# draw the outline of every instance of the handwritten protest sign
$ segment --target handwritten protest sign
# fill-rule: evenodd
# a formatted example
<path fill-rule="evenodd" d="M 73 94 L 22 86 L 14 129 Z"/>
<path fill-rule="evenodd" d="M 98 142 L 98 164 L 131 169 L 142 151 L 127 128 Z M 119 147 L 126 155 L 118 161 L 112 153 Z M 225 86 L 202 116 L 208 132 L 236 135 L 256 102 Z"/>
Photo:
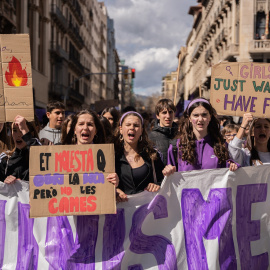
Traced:
<path fill-rule="evenodd" d="M 115 171 L 114 154 L 114 148 L 113 144 L 101 145 L 72 145 L 50 146 L 36 146 L 30 148 L 30 217 L 62 216 L 65 215 L 81 215 L 112 214 L 116 213 L 115 187 L 106 180 L 107 175 Z"/>
<path fill-rule="evenodd" d="M 31 58 L 30 54 L 29 35 L 27 34 L 10 34 L 8 35 L 0 35 L 0 46 L 1 50 L 0 55 L 0 66 L 1 64 L 0 73 L 0 122 L 12 122 L 17 114 L 21 114 L 29 121 L 34 121 L 33 93 L 32 88 Z"/>
<path fill-rule="evenodd" d="M 243 63 L 227 62 L 218 64 L 212 67 L 211 86 L 211 103 L 216 110 L 218 114 L 222 115 L 243 116 L 244 113 L 251 113 L 257 117 L 270 117 L 270 64 L 254 63 Z"/>

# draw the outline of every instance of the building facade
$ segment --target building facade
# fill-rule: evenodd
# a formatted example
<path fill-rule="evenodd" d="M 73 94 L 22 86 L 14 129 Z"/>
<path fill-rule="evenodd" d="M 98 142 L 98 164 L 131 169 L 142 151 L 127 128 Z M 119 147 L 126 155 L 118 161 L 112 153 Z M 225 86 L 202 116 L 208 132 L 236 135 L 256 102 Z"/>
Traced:
<path fill-rule="evenodd" d="M 176 88 L 177 86 L 177 71 L 175 71 L 168 74 L 162 78 L 162 96 L 163 98 L 167 98 L 173 100 L 174 100 Z"/>
<path fill-rule="evenodd" d="M 136 106 L 136 100 L 135 98 L 133 89 L 134 85 L 134 80 L 132 77 L 132 70 L 129 66 L 125 65 L 125 60 L 121 60 L 120 62 L 119 71 L 119 98 L 120 110 L 122 110 L 127 106 Z"/>
<path fill-rule="evenodd" d="M 115 85 L 118 84 L 118 63 L 116 62 L 116 58 L 118 57 L 116 53 L 115 39 L 114 28 L 114 22 L 108 15 L 107 20 L 107 68 L 107 72 L 110 73 L 107 77 L 107 81 L 106 85 L 107 89 L 107 99 L 115 99 L 118 95 L 118 93 L 115 93 Z"/>
<path fill-rule="evenodd" d="M 32 63 L 33 85 L 35 104 L 36 108 L 46 108 L 46 105 L 50 99 L 56 99 L 64 102 L 70 111 L 77 111 L 83 108 L 93 107 L 96 101 L 103 100 L 114 97 L 118 97 L 118 82 L 114 81 L 107 92 L 107 73 L 108 71 L 107 62 L 110 62 L 110 67 L 116 71 L 118 68 L 115 58 L 115 42 L 113 42 L 111 47 L 112 53 L 107 53 L 108 39 L 107 22 L 108 18 L 107 9 L 103 2 L 99 2 L 95 0 L 29 0 L 25 1 L 15 0 L 0 0 L 0 33 L 4 34 L 13 33 L 29 33 L 30 41 Z M 114 33 L 113 24 L 110 24 L 110 40 L 114 40 Z M 116 67 L 111 67 L 114 63 Z"/>
<path fill-rule="evenodd" d="M 190 7 L 189 14 L 193 16 L 193 26 L 186 42 L 186 46 L 179 51 L 178 58 L 179 62 L 178 77 L 178 99 L 184 90 L 184 99 L 186 100 L 194 98 L 198 96 L 203 96 L 210 99 L 210 93 L 211 67 L 216 64 L 223 61 L 236 62 L 248 62 L 252 61 L 257 62 L 270 62 L 269 20 L 270 0 L 253 0 L 249 1 L 239 0 L 198 0 L 198 5 Z"/>

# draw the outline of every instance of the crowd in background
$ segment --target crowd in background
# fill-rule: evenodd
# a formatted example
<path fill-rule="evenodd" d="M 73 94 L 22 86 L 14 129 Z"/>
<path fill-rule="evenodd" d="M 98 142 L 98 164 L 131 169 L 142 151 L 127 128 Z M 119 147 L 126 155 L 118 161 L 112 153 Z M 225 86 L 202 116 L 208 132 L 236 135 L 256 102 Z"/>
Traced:
<path fill-rule="evenodd" d="M 148 113 L 138 113 L 135 108 L 129 106 L 124 109 L 121 114 L 115 107 L 105 108 L 99 114 L 91 110 L 85 110 L 65 116 L 65 105 L 58 101 L 51 101 L 47 106 L 46 116 L 48 120 L 47 124 L 42 126 L 36 116 L 34 122 L 29 122 L 21 115 L 16 116 L 13 123 L 0 123 L 0 180 L 7 184 L 11 184 L 15 181 L 24 180 L 29 181 L 29 148 L 34 145 L 76 145 L 113 143 L 115 148 L 115 173 L 109 174 L 107 180 L 117 187 L 117 201 L 126 201 L 129 194 L 135 194 L 143 191 L 156 192 L 160 189 L 161 183 L 165 177 L 177 171 L 185 171 L 205 169 L 228 168 L 233 172 L 242 166 L 250 166 L 270 163 L 270 120 L 266 118 L 254 118 L 252 114 L 245 113 L 240 124 L 233 123 L 233 117 L 225 116 L 218 116 L 208 100 L 201 97 L 190 102 L 181 118 L 175 118 L 176 107 L 170 99 L 160 99 L 156 105 L 155 117 Z"/>

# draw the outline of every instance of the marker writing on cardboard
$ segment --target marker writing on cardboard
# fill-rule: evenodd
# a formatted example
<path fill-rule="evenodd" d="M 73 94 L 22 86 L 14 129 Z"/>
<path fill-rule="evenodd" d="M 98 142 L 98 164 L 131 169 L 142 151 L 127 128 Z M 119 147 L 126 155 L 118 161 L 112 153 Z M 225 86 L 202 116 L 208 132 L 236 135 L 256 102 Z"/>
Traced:
<path fill-rule="evenodd" d="M 12 50 L 11 50 L 5 46 L 1 48 L 2 53 L 4 51 L 9 51 L 11 54 Z"/>
<path fill-rule="evenodd" d="M 243 86 L 246 81 L 244 80 L 238 80 L 236 79 L 232 81 L 232 84 L 230 79 L 226 80 L 228 79 L 215 78 L 215 80 L 217 83 L 218 84 L 214 84 L 214 90 L 218 91 L 218 90 L 222 89 L 221 88 L 223 82 L 223 89 L 226 90 L 230 90 L 234 92 L 235 91 L 238 89 L 238 82 L 240 85 L 240 91 L 243 92 Z"/>
<path fill-rule="evenodd" d="M 7 97 L 5 97 L 5 99 L 3 103 L 0 103 L 0 106 L 6 105 L 13 106 L 23 105 L 24 106 L 29 106 L 31 105 L 25 102 L 20 102 L 18 103 L 9 101 Z M 2 95 L 0 95 L 0 98 L 4 96 Z"/>
<path fill-rule="evenodd" d="M 251 63 L 249 68 L 247 65 L 245 65 L 241 66 L 240 71 L 240 76 L 245 79 L 249 78 L 252 79 L 264 79 L 269 80 L 270 78 L 270 65 L 267 66 L 267 67 L 263 65 L 264 66 L 255 65 Z M 267 72 L 266 73 L 266 68 L 269 71 Z"/>

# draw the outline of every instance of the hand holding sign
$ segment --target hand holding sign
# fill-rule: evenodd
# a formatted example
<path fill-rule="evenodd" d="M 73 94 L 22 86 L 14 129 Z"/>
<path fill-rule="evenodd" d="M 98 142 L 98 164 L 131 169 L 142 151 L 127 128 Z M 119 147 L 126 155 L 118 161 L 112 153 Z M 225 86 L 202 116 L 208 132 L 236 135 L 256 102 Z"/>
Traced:
<path fill-rule="evenodd" d="M 29 131 L 26 120 L 23 116 L 17 115 L 14 120 L 14 124 L 17 126 L 18 126 L 19 129 L 22 133 L 24 135 L 29 132 Z"/>
<path fill-rule="evenodd" d="M 251 113 L 247 113 L 243 115 L 243 119 L 241 125 L 242 130 L 243 128 L 246 129 L 254 119 L 252 114 Z"/>
<path fill-rule="evenodd" d="M 15 183 L 14 182 L 16 179 L 16 177 L 12 175 L 9 175 L 9 177 L 8 175 L 4 181 L 4 183 L 9 184 Z"/>
<path fill-rule="evenodd" d="M 113 174 L 109 174 L 107 177 L 107 180 L 111 183 L 117 187 L 118 187 L 119 183 L 119 179 L 117 174 L 115 173 L 111 173 Z"/>

